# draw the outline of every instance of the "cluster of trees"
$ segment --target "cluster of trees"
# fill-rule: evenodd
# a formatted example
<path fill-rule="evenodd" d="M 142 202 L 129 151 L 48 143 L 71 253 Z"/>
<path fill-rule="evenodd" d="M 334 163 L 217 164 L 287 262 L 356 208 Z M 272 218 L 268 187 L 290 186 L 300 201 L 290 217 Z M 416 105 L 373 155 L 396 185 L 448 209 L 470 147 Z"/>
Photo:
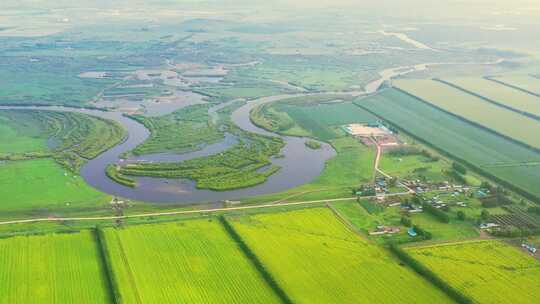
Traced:
<path fill-rule="evenodd" d="M 444 223 L 448 223 L 450 222 L 450 218 L 448 214 L 440 209 L 436 208 L 430 204 L 423 201 L 422 206 L 424 211 L 427 212 L 438 219 L 440 221 Z"/>
<path fill-rule="evenodd" d="M 497 229 L 490 232 L 493 236 L 502 237 L 516 238 L 519 237 L 525 237 L 533 235 L 537 235 L 540 234 L 540 229 L 516 228 L 518 227 L 509 226 L 502 229 Z"/>
<path fill-rule="evenodd" d="M 466 167 L 458 163 L 455 162 L 452 164 L 452 168 L 457 172 L 460 174 L 464 175 L 468 172 L 467 171 Z"/>
<path fill-rule="evenodd" d="M 413 225 L 413 228 L 415 232 L 416 232 L 418 236 L 424 240 L 431 240 L 432 238 L 432 233 L 424 229 L 418 225 Z"/>
<path fill-rule="evenodd" d="M 412 226 L 412 222 L 410 218 L 406 216 L 402 216 L 401 219 L 401 224 L 406 227 L 410 227 Z"/>
<path fill-rule="evenodd" d="M 530 213 L 531 213 L 535 214 L 540 215 L 540 207 L 538 206 L 533 206 L 535 207 L 530 207 L 526 210 Z"/>
<path fill-rule="evenodd" d="M 486 208 L 491 208 L 499 206 L 508 205 L 512 204 L 514 202 L 502 193 L 503 192 L 496 191 L 490 196 L 485 198 L 481 198 L 482 206 Z"/>

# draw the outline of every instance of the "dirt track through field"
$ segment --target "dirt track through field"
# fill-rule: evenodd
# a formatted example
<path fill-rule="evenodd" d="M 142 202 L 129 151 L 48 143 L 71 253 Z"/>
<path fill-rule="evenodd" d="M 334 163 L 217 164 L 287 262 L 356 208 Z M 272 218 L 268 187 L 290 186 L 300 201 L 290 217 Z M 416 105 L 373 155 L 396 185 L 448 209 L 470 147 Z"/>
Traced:
<path fill-rule="evenodd" d="M 271 203 L 256 205 L 233 207 L 206 209 L 194 210 L 174 211 L 166 212 L 146 213 L 130 215 L 116 216 L 77 217 L 52 217 L 46 218 L 24 219 L 0 222 L 0 225 L 18 224 L 27 223 L 50 222 L 75 221 L 102 221 L 122 219 L 141 218 L 148 217 L 165 216 L 184 215 L 189 214 L 208 213 L 232 211 L 255 209 L 260 209 L 285 206 L 305 205 L 326 203 L 342 201 L 347 201 L 356 200 L 358 197 L 348 197 L 344 198 L 340 198 L 321 200 L 303 201 L 297 202 L 275 203 Z M 402 192 L 400 193 L 386 194 L 387 197 L 407 195 L 411 193 L 408 192 Z M 377 196 L 366 196 L 365 199 L 374 198 Z"/>

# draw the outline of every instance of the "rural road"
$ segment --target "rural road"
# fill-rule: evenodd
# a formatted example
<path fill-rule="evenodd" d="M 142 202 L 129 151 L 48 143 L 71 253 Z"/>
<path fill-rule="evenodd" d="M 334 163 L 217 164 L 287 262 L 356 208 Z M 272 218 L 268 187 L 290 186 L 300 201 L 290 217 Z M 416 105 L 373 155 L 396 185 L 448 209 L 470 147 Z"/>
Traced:
<path fill-rule="evenodd" d="M 256 205 L 233 207 L 206 209 L 195 210 L 175 211 L 166 212 L 146 213 L 136 214 L 132 215 L 116 216 L 86 217 L 57 217 L 26 219 L 7 221 L 0 222 L 0 225 L 19 224 L 26 223 L 49 222 L 74 221 L 99 221 L 124 219 L 162 216 L 179 215 L 203 213 L 209 213 L 227 211 L 258 209 L 274 207 L 286 206 L 305 205 L 323 203 L 328 203 L 342 201 L 354 200 L 358 197 L 347 197 L 345 198 L 340 198 L 321 200 L 303 201 L 299 202 L 277 203 L 271 203 Z M 386 194 L 385 197 L 400 196 L 410 194 L 409 192 L 402 192 L 400 193 Z M 376 196 L 366 196 L 365 199 L 378 197 Z"/>

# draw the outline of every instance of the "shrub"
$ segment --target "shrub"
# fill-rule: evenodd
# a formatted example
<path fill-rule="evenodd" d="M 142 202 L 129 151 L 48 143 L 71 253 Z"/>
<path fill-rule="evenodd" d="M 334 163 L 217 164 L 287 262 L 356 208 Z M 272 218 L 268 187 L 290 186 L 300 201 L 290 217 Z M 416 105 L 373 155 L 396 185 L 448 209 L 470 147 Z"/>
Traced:
<path fill-rule="evenodd" d="M 452 168 L 459 173 L 463 175 L 467 173 L 467 169 L 462 165 L 458 163 L 454 162 L 452 165 Z"/>
<path fill-rule="evenodd" d="M 449 223 L 450 221 L 449 215 L 445 212 L 432 206 L 431 204 L 427 203 L 422 203 L 423 210 L 429 213 L 444 223 Z"/>
<path fill-rule="evenodd" d="M 411 219 L 409 217 L 403 216 L 401 218 L 401 223 L 402 225 L 407 227 L 411 227 L 412 223 Z"/>

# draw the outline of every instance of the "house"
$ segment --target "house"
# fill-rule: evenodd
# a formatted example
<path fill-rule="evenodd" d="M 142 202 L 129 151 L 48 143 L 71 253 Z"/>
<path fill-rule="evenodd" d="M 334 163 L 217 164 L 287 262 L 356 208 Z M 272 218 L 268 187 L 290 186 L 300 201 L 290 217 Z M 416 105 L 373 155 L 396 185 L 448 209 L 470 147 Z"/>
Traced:
<path fill-rule="evenodd" d="M 527 250 L 532 253 L 536 253 L 537 252 L 537 248 L 536 248 L 531 245 L 524 243 L 522 243 L 521 247 Z"/>
<path fill-rule="evenodd" d="M 499 227 L 499 225 L 495 223 L 486 223 L 484 224 L 480 224 L 479 228 L 482 229 L 487 229 L 492 228 Z"/>
<path fill-rule="evenodd" d="M 399 227 L 395 227 L 389 226 L 380 225 L 378 226 L 377 226 L 375 231 L 369 232 L 369 235 L 374 235 L 393 234 L 401 232 Z"/>
<path fill-rule="evenodd" d="M 409 228 L 407 232 L 409 236 L 414 237 L 418 236 L 417 235 L 417 233 L 414 228 L 410 227 L 412 228 Z"/>

